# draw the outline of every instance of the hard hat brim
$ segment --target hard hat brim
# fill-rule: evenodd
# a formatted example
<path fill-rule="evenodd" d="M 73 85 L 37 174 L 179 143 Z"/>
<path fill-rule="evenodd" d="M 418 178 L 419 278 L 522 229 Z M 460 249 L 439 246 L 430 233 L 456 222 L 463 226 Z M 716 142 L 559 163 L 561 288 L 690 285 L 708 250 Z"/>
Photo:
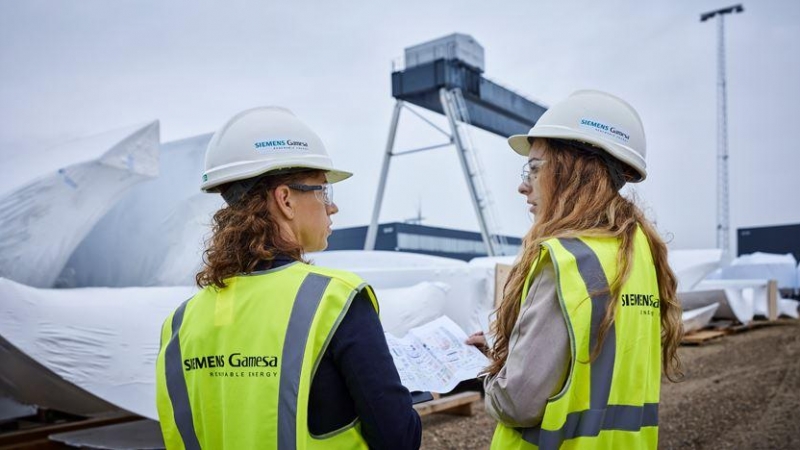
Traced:
<path fill-rule="evenodd" d="M 217 192 L 217 188 L 224 184 L 236 181 L 267 175 L 271 172 L 282 171 L 289 169 L 308 169 L 325 171 L 326 176 L 326 181 L 331 184 L 340 182 L 351 177 L 353 173 L 336 169 L 326 164 L 317 164 L 305 161 L 301 163 L 289 161 L 284 165 L 274 165 L 265 170 L 261 164 L 257 161 L 246 162 L 219 168 L 205 173 L 206 181 L 201 183 L 201 189 L 206 192 Z M 252 170 L 247 171 L 245 165 L 253 165 Z"/>
<path fill-rule="evenodd" d="M 508 143 L 511 148 L 517 153 L 522 156 L 528 157 L 530 149 L 532 143 L 532 139 L 529 135 L 523 134 L 518 135 L 513 135 L 508 138 Z"/>
<path fill-rule="evenodd" d="M 349 172 L 337 170 L 328 170 L 326 173 L 326 178 L 329 183 L 333 184 L 350 178 L 353 174 Z"/>

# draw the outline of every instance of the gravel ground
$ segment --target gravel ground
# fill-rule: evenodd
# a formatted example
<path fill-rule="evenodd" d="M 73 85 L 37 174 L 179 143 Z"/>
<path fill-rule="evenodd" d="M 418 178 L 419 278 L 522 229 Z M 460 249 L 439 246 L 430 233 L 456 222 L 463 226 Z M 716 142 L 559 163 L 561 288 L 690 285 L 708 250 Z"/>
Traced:
<path fill-rule="evenodd" d="M 713 340 L 696 347 L 685 346 L 680 349 L 685 374 L 684 381 L 677 383 L 663 382 L 660 409 L 660 449 L 800 449 L 800 321 L 782 320 L 773 325 L 764 326 Z M 476 402 L 473 406 L 475 413 L 471 418 L 439 414 L 423 417 L 423 433 L 422 448 L 432 450 L 455 449 L 488 449 L 495 423 L 483 410 L 482 402 Z"/>

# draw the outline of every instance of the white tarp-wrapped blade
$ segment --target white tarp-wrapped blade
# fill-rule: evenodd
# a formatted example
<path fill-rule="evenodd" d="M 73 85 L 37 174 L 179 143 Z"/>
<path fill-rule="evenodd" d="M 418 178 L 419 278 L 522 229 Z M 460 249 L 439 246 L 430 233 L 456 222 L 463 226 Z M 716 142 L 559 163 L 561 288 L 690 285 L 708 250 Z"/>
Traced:
<path fill-rule="evenodd" d="M 678 297 L 681 303 L 682 307 L 685 311 L 699 309 L 712 304 L 719 304 L 714 316 L 714 318 L 736 320 L 741 323 L 746 324 L 753 320 L 754 314 L 754 310 L 753 299 L 744 295 L 742 289 L 737 287 L 725 288 L 712 286 L 688 292 L 679 292 Z M 701 288 L 705 285 L 699 283 Z"/>
<path fill-rule="evenodd" d="M 77 414 L 92 414 L 118 408 L 153 419 L 157 418 L 155 403 L 155 363 L 160 343 L 160 331 L 163 321 L 178 305 L 196 293 L 196 287 L 38 289 L 0 278 L 0 353 L 3 362 L 0 366 L 0 388 L 20 402 L 49 407 Z"/>
<path fill-rule="evenodd" d="M 694 289 L 699 282 L 720 266 L 722 251 L 719 249 L 687 249 L 683 250 L 670 250 L 668 254 L 668 261 L 670 266 L 677 278 L 678 283 L 677 292 L 685 292 Z"/>
<path fill-rule="evenodd" d="M 29 416 L 36 414 L 36 409 L 34 406 L 22 404 L 8 397 L 0 396 L 0 423 L 13 419 Z"/>
<path fill-rule="evenodd" d="M 391 251 L 337 250 L 316 253 L 312 253 L 307 256 L 317 265 L 340 268 L 353 271 L 360 269 L 391 269 L 425 267 L 462 267 L 468 264 L 461 260 L 436 256 L 406 252 Z"/>
<path fill-rule="evenodd" d="M 375 292 L 379 302 L 380 310 L 380 318 L 384 331 L 388 332 L 397 337 L 402 337 L 412 328 L 431 322 L 444 314 L 447 296 L 450 286 L 444 283 L 421 282 L 413 286 L 403 288 L 383 289 L 376 289 Z"/>
<path fill-rule="evenodd" d="M 308 256 L 316 265 L 351 271 L 359 275 L 377 291 L 379 305 L 382 301 L 380 291 L 385 289 L 408 288 L 425 282 L 446 285 L 450 288 L 439 292 L 445 294 L 441 315 L 446 315 L 458 325 L 468 335 L 483 328 L 493 308 L 494 298 L 494 266 L 472 265 L 460 260 L 410 253 L 381 251 L 333 251 L 312 254 Z M 393 306 L 386 314 L 392 314 L 391 318 L 381 313 L 383 321 L 389 320 L 393 329 L 410 329 L 418 323 L 414 316 L 419 315 L 419 304 L 411 300 L 403 303 L 392 302 Z M 438 293 L 425 300 L 439 306 Z M 429 284 L 426 290 L 432 293 L 434 289 Z"/>
<path fill-rule="evenodd" d="M 700 330 L 708 325 L 713 317 L 719 306 L 719 303 L 713 303 L 704 307 L 692 310 L 685 310 L 682 314 L 682 320 L 685 333 L 690 333 L 694 331 Z"/>
<path fill-rule="evenodd" d="M 159 123 L 155 122 L 106 133 L 38 152 L 36 156 L 26 155 L 18 157 L 7 163 L 10 169 L 0 180 L 0 276 L 35 287 L 52 287 L 71 254 L 96 223 L 109 210 L 125 191 L 138 182 L 158 175 Z"/>
<path fill-rule="evenodd" d="M 220 195 L 201 193 L 199 186 L 204 166 L 204 153 L 211 135 L 205 134 L 161 145 L 160 151 L 161 173 L 158 178 L 147 180 L 130 189 L 98 223 L 75 250 L 59 276 L 59 286 L 74 287 L 186 286 L 194 284 L 194 276 L 202 264 L 203 239 L 209 235 L 213 213 L 224 204 Z"/>
<path fill-rule="evenodd" d="M 513 266 L 516 261 L 517 257 L 516 255 L 512 256 L 505 256 L 483 257 L 478 257 L 474 258 L 469 261 L 469 265 L 479 267 L 483 267 L 494 268 L 498 264 Z"/>
<path fill-rule="evenodd" d="M 798 311 L 798 306 L 800 303 L 796 300 L 791 299 L 779 298 L 778 301 L 778 309 L 779 315 L 788 317 L 796 319 L 800 318 L 800 311 Z"/>
<path fill-rule="evenodd" d="M 776 254 L 757 252 L 750 254 L 742 255 L 733 260 L 730 266 L 723 268 L 720 275 L 721 279 L 737 280 L 742 279 L 775 279 L 778 284 L 778 288 L 785 289 L 794 289 L 798 288 L 797 272 L 795 269 L 797 262 L 792 253 L 782 254 Z"/>

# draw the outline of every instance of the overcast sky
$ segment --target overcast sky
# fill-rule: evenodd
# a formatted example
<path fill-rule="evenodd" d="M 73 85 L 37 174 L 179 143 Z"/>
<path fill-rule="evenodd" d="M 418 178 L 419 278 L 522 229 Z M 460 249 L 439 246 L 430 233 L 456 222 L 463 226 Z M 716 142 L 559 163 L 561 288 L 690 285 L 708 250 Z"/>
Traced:
<path fill-rule="evenodd" d="M 455 32 L 471 34 L 485 49 L 487 77 L 548 106 L 585 87 L 606 90 L 627 99 L 641 114 L 647 135 L 648 180 L 634 188 L 641 204 L 675 248 L 715 247 L 716 233 L 716 23 L 699 23 L 700 13 L 734 4 L 717 1 L 638 2 L 633 0 L 544 2 L 426 1 L 218 1 L 0 0 L 0 161 L 19 154 L 32 155 L 69 140 L 155 119 L 160 120 L 162 143 L 215 130 L 238 110 L 269 103 L 289 107 L 320 134 L 337 164 L 357 175 L 336 187 L 336 227 L 367 224 L 370 217 L 394 101 L 390 85 L 391 63 L 406 47 Z M 800 167 L 796 106 L 800 103 L 800 1 L 763 0 L 744 4 L 745 13 L 725 16 L 727 59 L 732 240 L 737 227 L 800 223 L 796 176 Z M 478 230 L 455 150 L 443 149 L 393 160 L 381 221 L 396 221 L 414 217 L 421 206 L 424 224 Z M 523 199 L 515 192 L 523 159 L 509 150 L 503 139 L 475 129 L 471 135 L 483 161 L 500 228 L 505 234 L 522 235 L 531 225 Z M 442 137 L 405 112 L 398 131 L 397 150 L 439 143 Z"/>

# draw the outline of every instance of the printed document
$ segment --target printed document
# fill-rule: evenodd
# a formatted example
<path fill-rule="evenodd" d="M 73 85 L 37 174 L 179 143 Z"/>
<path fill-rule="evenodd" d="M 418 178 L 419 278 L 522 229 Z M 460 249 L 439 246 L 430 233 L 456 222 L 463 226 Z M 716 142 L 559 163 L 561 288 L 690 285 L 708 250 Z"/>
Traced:
<path fill-rule="evenodd" d="M 479 372 L 489 364 L 489 360 L 475 347 L 464 343 L 468 336 L 449 317 L 443 316 L 433 321 L 412 329 L 402 339 L 386 333 L 387 342 L 403 385 L 411 391 L 428 391 L 442 393 L 450 392 L 461 381 L 476 378 Z"/>

